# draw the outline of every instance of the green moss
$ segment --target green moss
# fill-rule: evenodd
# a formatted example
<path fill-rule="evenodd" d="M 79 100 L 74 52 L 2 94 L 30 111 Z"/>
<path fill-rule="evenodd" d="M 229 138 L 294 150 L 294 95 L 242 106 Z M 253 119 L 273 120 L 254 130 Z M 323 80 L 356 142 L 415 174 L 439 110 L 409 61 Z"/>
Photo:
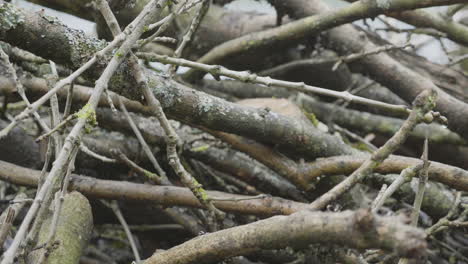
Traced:
<path fill-rule="evenodd" d="M 154 180 L 158 178 L 160 178 L 160 176 L 147 170 L 144 170 L 144 176 L 148 178 L 149 179 Z"/>
<path fill-rule="evenodd" d="M 194 191 L 196 196 L 203 201 L 206 202 L 209 200 L 208 194 L 207 194 L 206 190 L 204 190 L 202 186 L 197 180 L 193 178 L 192 181 L 193 186 L 194 184 Z"/>
<path fill-rule="evenodd" d="M 314 126 L 317 127 L 319 123 L 319 121 L 316 116 L 315 114 L 311 113 L 308 112 L 303 109 L 303 112 L 305 115 Z"/>
<path fill-rule="evenodd" d="M 361 142 L 359 142 L 351 144 L 353 147 L 359 150 L 361 150 L 367 152 L 372 152 L 372 150 L 365 144 Z"/>
<path fill-rule="evenodd" d="M 0 6 L 0 29 L 3 31 L 7 31 L 15 28 L 26 20 L 23 14 L 17 9 L 12 5 L 7 3 L 5 3 Z"/>
<path fill-rule="evenodd" d="M 201 145 L 203 146 L 196 147 L 191 149 L 191 151 L 196 152 L 203 152 L 209 149 L 210 146 L 208 145 Z"/>
<path fill-rule="evenodd" d="M 86 133 L 90 133 L 93 127 L 95 127 L 97 124 L 96 112 L 95 111 L 91 106 L 90 104 L 86 104 L 80 111 L 75 114 L 78 119 L 82 119 L 86 121 L 85 128 L 84 128 Z"/>

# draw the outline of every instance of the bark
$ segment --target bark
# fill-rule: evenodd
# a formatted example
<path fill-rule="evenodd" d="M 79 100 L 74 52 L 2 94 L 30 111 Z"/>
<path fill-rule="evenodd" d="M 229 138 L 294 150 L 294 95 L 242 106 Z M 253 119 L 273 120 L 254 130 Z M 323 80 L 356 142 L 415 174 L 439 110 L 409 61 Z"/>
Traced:
<path fill-rule="evenodd" d="M 287 151 L 293 151 L 304 155 L 309 158 L 356 153 L 353 149 L 343 143 L 339 138 L 322 133 L 312 126 L 305 126 L 296 120 L 272 112 L 240 106 L 189 88 L 172 80 L 159 76 L 153 72 L 147 70 L 148 83 L 157 99 L 162 102 L 164 110 L 168 116 L 186 123 L 238 134 L 275 145 Z M 83 59 L 91 57 L 97 50 L 102 47 L 102 43 L 87 37 L 81 32 L 72 30 L 61 24 L 50 22 L 37 14 L 17 9 L 7 3 L 6 7 L 19 15 L 25 21 L 18 21 L 13 29 L 0 28 L 1 39 L 19 47 L 35 52 L 39 55 L 53 60 L 57 59 L 73 68 L 79 67 Z M 120 67 L 121 71 L 116 73 L 109 84 L 109 88 L 123 95 L 131 95 L 131 98 L 141 98 L 133 91 L 137 86 L 127 81 L 128 65 L 124 63 Z M 35 42 L 42 43 L 40 36 L 45 34 L 46 39 L 50 42 L 55 39 L 61 46 L 51 43 L 47 48 L 37 49 Z M 95 74 L 99 74 L 99 69 L 93 68 L 89 70 Z M 43 27 L 51 29 L 43 32 Z M 60 48 L 61 52 L 53 53 Z M 76 60 L 76 53 L 80 55 Z"/>
<path fill-rule="evenodd" d="M 72 264 L 79 263 L 80 258 L 88 244 L 93 228 L 93 218 L 90 205 L 87 199 L 81 194 L 77 192 L 71 192 L 65 196 L 59 218 L 55 238 L 59 245 L 50 252 L 46 260 L 48 264 Z M 41 245 L 47 242 L 52 219 L 52 213 L 49 218 L 44 222 L 39 233 L 38 245 Z M 34 253 L 28 257 L 28 263 L 36 263 L 38 256 L 43 253 L 44 248 L 33 252 Z"/>
<path fill-rule="evenodd" d="M 403 224 L 399 221 L 392 217 L 388 218 L 380 217 L 372 214 L 366 210 L 360 210 L 355 212 L 347 211 L 336 213 L 311 212 L 305 211 L 288 216 L 278 216 L 246 225 L 232 228 L 201 236 L 168 250 L 155 254 L 143 263 L 148 264 L 166 264 L 215 263 L 229 257 L 248 254 L 263 249 L 274 249 L 289 246 L 295 247 L 315 243 L 328 243 L 339 244 L 355 248 L 380 248 L 385 250 L 392 251 L 401 256 L 418 257 L 425 254 L 426 247 L 425 236 L 420 230 Z"/>
<path fill-rule="evenodd" d="M 14 163 L 23 166 L 31 168 L 39 168 L 41 165 L 41 157 L 44 157 L 43 152 L 41 155 L 40 145 L 36 143 L 30 135 L 21 127 L 17 127 L 6 137 L 0 140 L 0 160 Z M 2 129 L 8 125 L 7 121 L 0 120 L 0 129 Z"/>
<path fill-rule="evenodd" d="M 139 184 L 123 181 L 102 180 L 84 176 L 72 175 L 69 189 L 78 191 L 90 197 L 106 199 L 116 199 L 153 202 L 163 206 L 186 206 L 191 207 L 204 208 L 188 188 L 166 186 L 155 186 L 144 184 Z M 260 215 L 261 216 L 269 216 L 279 214 L 290 214 L 307 208 L 307 204 L 292 201 L 276 197 L 257 198 L 250 196 L 239 195 L 213 191 L 207 191 L 208 196 L 212 198 L 220 198 L 220 201 L 214 201 L 215 206 L 224 211 L 236 213 Z M 37 185 L 40 171 L 33 170 L 15 165 L 4 161 L 0 161 L 0 179 L 16 184 L 33 187 Z"/>

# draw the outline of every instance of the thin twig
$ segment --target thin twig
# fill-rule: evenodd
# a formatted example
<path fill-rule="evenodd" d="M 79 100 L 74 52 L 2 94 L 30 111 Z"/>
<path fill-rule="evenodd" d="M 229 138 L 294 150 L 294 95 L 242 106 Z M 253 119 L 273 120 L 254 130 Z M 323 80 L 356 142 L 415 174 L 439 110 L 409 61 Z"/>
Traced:
<path fill-rule="evenodd" d="M 214 76 L 225 76 L 245 82 L 256 83 L 271 86 L 283 87 L 290 90 L 299 91 L 306 93 L 316 94 L 344 99 L 344 100 L 365 105 L 372 107 L 376 107 L 387 111 L 392 112 L 408 114 L 410 111 L 405 105 L 395 105 L 377 101 L 354 95 L 346 91 L 342 92 L 331 90 L 309 85 L 302 82 L 292 82 L 274 79 L 269 77 L 264 77 L 253 74 L 247 71 L 238 71 L 230 70 L 222 66 L 216 65 L 209 65 L 179 58 L 175 58 L 164 55 L 160 55 L 152 53 L 137 52 L 138 57 L 148 60 L 154 60 L 163 63 L 184 66 L 208 72 Z"/>
<path fill-rule="evenodd" d="M 50 136 L 56 132 L 60 130 L 73 120 L 79 117 L 75 115 L 68 115 L 68 117 L 58 124 L 56 126 L 46 133 L 40 136 L 35 139 L 36 142 L 39 142 Z"/>
<path fill-rule="evenodd" d="M 119 150 L 118 149 L 116 155 L 120 161 L 132 169 L 136 171 L 150 180 L 155 182 L 155 183 L 160 185 L 163 184 L 161 178 L 160 176 L 139 166 L 131 160 L 123 153 Z M 164 184 L 165 185 L 171 185 L 170 183 L 168 184 Z"/>
<path fill-rule="evenodd" d="M 426 138 L 424 142 L 424 148 L 423 153 L 421 158 L 423 161 L 423 167 L 420 173 L 419 180 L 418 191 L 416 195 L 411 216 L 411 223 L 413 226 L 417 226 L 420 211 L 422 203 L 424 197 L 424 193 L 426 188 L 426 184 L 428 180 L 428 170 L 430 163 L 428 159 L 428 139 Z"/>
<path fill-rule="evenodd" d="M 323 208 L 331 202 L 335 200 L 340 196 L 362 180 L 370 173 L 392 153 L 400 147 L 404 143 L 412 129 L 419 123 L 426 119 L 426 115 L 435 105 L 435 100 L 437 96 L 435 91 L 430 90 L 423 92 L 417 96 L 413 103 L 413 108 L 407 120 L 403 124 L 396 134 L 391 138 L 381 147 L 376 151 L 355 171 L 348 177 L 329 191 L 311 203 L 310 208 L 314 210 L 318 210 Z"/>
<path fill-rule="evenodd" d="M 68 118 L 69 115 L 71 110 L 71 107 L 73 99 L 74 86 L 74 82 L 71 82 L 68 88 L 67 93 L 66 103 L 65 106 L 63 116 L 64 119 Z"/>
<path fill-rule="evenodd" d="M 427 136 L 424 142 L 423 153 L 421 157 L 423 163 L 423 167 L 420 172 L 419 179 L 418 190 L 414 202 L 412 212 L 410 217 L 411 221 L 411 225 L 416 227 L 418 224 L 419 217 L 426 187 L 426 184 L 428 180 L 428 170 L 430 163 L 428 159 L 428 140 Z M 404 264 L 408 263 L 408 258 L 401 258 L 397 264 Z"/>
<path fill-rule="evenodd" d="M 112 210 L 118 219 L 126 234 L 127 238 L 129 242 L 135 258 L 135 259 L 138 264 L 141 260 L 135 241 L 126 221 L 122 214 L 117 202 L 114 200 L 109 203 L 105 201 L 101 200 L 101 202 Z"/>
<path fill-rule="evenodd" d="M 107 157 L 94 152 L 87 147 L 82 141 L 79 147 L 80 151 L 81 151 L 91 157 L 101 161 L 105 163 L 114 163 L 118 162 L 114 159 L 110 158 Z"/>
<path fill-rule="evenodd" d="M 183 35 L 182 41 L 177 48 L 174 53 L 173 57 L 177 58 L 181 57 L 183 51 L 186 46 L 190 43 L 192 36 L 196 31 L 199 27 L 200 23 L 206 14 L 209 8 L 211 0 L 203 0 L 203 2 L 199 9 L 195 14 L 193 18 L 189 28 L 184 36 Z M 174 75 L 176 71 L 176 65 L 172 64 L 169 70 L 170 75 Z"/>
<path fill-rule="evenodd" d="M 120 107 L 132 129 L 143 149 L 143 150 L 152 164 L 156 171 L 160 176 L 158 176 L 159 180 L 158 182 L 161 184 L 168 185 L 169 181 L 165 172 L 161 167 L 156 158 L 153 154 L 150 148 L 143 137 L 143 136 L 140 131 L 131 117 L 122 101 L 119 96 L 119 101 Z"/>
<path fill-rule="evenodd" d="M 121 34 L 116 38 L 103 49 L 99 51 L 87 62 L 67 77 L 57 82 L 53 88 L 36 101 L 30 105 L 28 105 L 28 108 L 23 111 L 19 114 L 15 116 L 12 122 L 6 127 L 0 131 L 0 139 L 4 137 L 22 120 L 30 115 L 35 113 L 39 107 L 45 103 L 55 94 L 62 88 L 66 85 L 70 84 L 84 72 L 92 66 L 97 62 L 98 58 L 102 58 L 109 52 L 113 50 L 117 46 L 126 38 L 126 34 Z"/>
<path fill-rule="evenodd" d="M 333 129 L 349 137 L 358 141 L 366 146 L 372 152 L 377 150 L 377 147 L 375 146 L 367 140 L 356 134 L 347 129 L 335 124 L 333 125 Z"/>
<path fill-rule="evenodd" d="M 399 45 L 387 45 L 381 46 L 373 50 L 365 52 L 352 54 L 338 58 L 338 60 L 334 65 L 332 68 L 332 71 L 336 71 L 341 64 L 344 63 L 350 63 L 356 60 L 358 60 L 367 56 L 374 55 L 380 53 L 398 49 L 404 49 L 408 47 L 412 47 L 412 43 L 405 43 L 407 44 Z"/>
<path fill-rule="evenodd" d="M 430 227 L 426 230 L 426 233 L 430 236 L 444 229 L 440 227 L 451 225 L 449 224 L 451 223 L 450 219 L 456 212 L 461 201 L 461 192 L 457 192 L 455 196 L 455 199 L 453 204 L 452 207 L 447 215 L 439 220 L 438 222 Z"/>
<path fill-rule="evenodd" d="M 264 194 L 260 194 L 255 196 L 243 198 L 238 198 L 234 197 L 230 198 L 229 197 L 225 198 L 221 198 L 211 197 L 210 200 L 213 201 L 240 201 L 256 199 L 263 199 L 269 197 L 268 195 Z"/>
<path fill-rule="evenodd" d="M 0 59 L 4 62 L 7 69 L 10 73 L 13 80 L 18 93 L 22 99 L 28 107 L 27 109 L 31 107 L 31 104 L 26 95 L 24 88 L 22 84 L 18 79 L 16 71 L 11 63 L 10 63 L 8 55 L 0 47 Z M 37 112 L 38 111 L 32 111 L 31 113 L 36 121 L 44 131 L 48 131 L 50 129 L 41 118 Z M 0 139 L 7 135 L 9 131 L 15 127 L 16 123 L 14 118 L 12 122 L 6 127 L 0 131 Z"/>
<path fill-rule="evenodd" d="M 407 182 L 411 181 L 411 180 L 423 167 L 423 163 L 420 163 L 420 164 L 404 169 L 400 174 L 385 191 L 382 196 L 376 198 L 372 206 L 372 210 L 373 212 L 377 212 L 380 208 L 391 195 L 402 185 Z"/>
<path fill-rule="evenodd" d="M 466 55 L 463 55 L 454 59 L 453 60 L 452 62 L 447 65 L 448 67 L 449 65 L 449 67 L 460 63 L 468 59 L 468 54 L 464 54 Z"/>

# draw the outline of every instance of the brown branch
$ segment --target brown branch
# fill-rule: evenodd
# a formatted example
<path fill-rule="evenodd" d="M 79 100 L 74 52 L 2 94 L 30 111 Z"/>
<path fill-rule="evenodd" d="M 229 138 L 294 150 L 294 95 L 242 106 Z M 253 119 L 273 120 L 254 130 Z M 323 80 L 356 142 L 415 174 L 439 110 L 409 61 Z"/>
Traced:
<path fill-rule="evenodd" d="M 153 202 L 165 206 L 182 206 L 200 208 L 205 208 L 188 188 L 168 186 L 158 186 L 120 181 L 103 180 L 72 174 L 69 189 L 78 191 L 90 197 L 103 199 L 143 201 Z M 250 214 L 262 216 L 269 216 L 279 214 L 290 214 L 307 208 L 307 204 L 302 203 L 275 197 L 268 197 L 263 199 L 259 199 L 236 201 L 224 201 L 214 202 L 215 206 L 223 211 L 244 214 Z M 4 161 L 0 161 L 0 179 L 6 181 L 19 185 L 30 186 L 37 186 L 40 171 L 30 169 L 18 166 Z M 215 198 L 250 198 L 253 196 L 238 195 L 214 191 L 207 191 L 208 195 Z"/>

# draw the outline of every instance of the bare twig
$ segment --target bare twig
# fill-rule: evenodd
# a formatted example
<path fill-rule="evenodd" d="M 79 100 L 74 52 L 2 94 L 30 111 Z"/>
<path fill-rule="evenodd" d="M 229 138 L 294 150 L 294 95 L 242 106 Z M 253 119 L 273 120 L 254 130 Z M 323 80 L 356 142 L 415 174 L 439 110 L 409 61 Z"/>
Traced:
<path fill-rule="evenodd" d="M 210 65 L 191 61 L 179 58 L 168 57 L 168 56 L 149 53 L 138 52 L 137 55 L 142 58 L 148 60 L 154 60 L 163 63 L 189 67 L 207 72 L 215 76 L 224 76 L 239 80 L 244 82 L 248 82 L 262 84 L 268 86 L 274 86 L 283 87 L 291 90 L 339 98 L 348 101 L 382 109 L 387 111 L 407 114 L 410 110 L 404 105 L 394 105 L 385 103 L 354 95 L 346 91 L 342 92 L 331 90 L 309 85 L 303 83 L 284 81 L 256 75 L 246 71 L 241 72 L 239 71 L 230 70 L 222 66 L 216 65 Z"/>
<path fill-rule="evenodd" d="M 421 157 L 423 162 L 423 166 L 420 172 L 419 182 L 418 186 L 418 190 L 416 194 L 410 219 L 411 219 L 411 225 L 416 227 L 418 224 L 419 217 L 421 209 L 422 202 L 424 197 L 424 195 L 426 188 L 426 184 L 428 180 L 428 170 L 430 163 L 428 159 L 428 141 L 427 136 L 424 143 L 423 153 Z M 401 258 L 397 264 L 406 264 L 409 260 L 406 258 Z"/>
<path fill-rule="evenodd" d="M 103 49 L 99 51 L 87 62 L 67 77 L 57 82 L 53 88 L 35 102 L 28 106 L 28 108 L 21 112 L 21 113 L 14 117 L 13 121 L 7 127 L 0 131 L 0 139 L 4 137 L 22 120 L 30 115 L 35 113 L 39 107 L 45 103 L 65 85 L 70 84 L 84 72 L 92 66 L 97 62 L 99 58 L 104 58 L 106 54 L 114 49 L 126 38 L 126 34 L 121 34 L 117 37 Z"/>
<path fill-rule="evenodd" d="M 373 151 L 377 150 L 377 147 L 375 146 L 367 140 L 356 134 L 352 132 L 347 129 L 335 124 L 334 126 L 333 124 L 333 129 L 353 139 L 354 139 L 363 144 L 371 151 Z"/>
<path fill-rule="evenodd" d="M 358 60 L 364 57 L 380 53 L 397 49 L 404 49 L 408 47 L 412 47 L 412 43 L 405 43 L 407 44 L 399 45 L 387 45 L 381 46 L 373 50 L 365 52 L 353 54 L 348 55 L 343 57 L 343 56 L 338 58 L 337 62 L 333 65 L 332 70 L 332 71 L 336 71 L 341 64 L 344 63 L 350 63 L 354 61 Z"/>
<path fill-rule="evenodd" d="M 151 42 L 155 39 L 167 29 L 174 19 L 180 12 L 187 1 L 188 0 L 184 0 L 180 5 L 178 11 L 174 12 L 172 12 L 167 16 L 159 21 L 155 23 L 150 25 L 147 30 L 152 30 L 156 28 L 157 27 L 159 27 L 157 31 L 150 36 L 145 39 L 139 40 L 137 43 L 137 47 L 142 47 Z"/>
<path fill-rule="evenodd" d="M 377 212 L 380 208 L 391 195 L 403 184 L 410 181 L 423 167 L 423 163 L 404 169 L 391 185 L 386 189 L 382 196 L 376 198 L 372 206 L 372 210 L 373 212 Z"/>
<path fill-rule="evenodd" d="M 256 199 L 263 199 L 268 197 L 269 196 L 264 194 L 260 194 L 252 197 L 244 198 L 233 197 L 231 198 L 227 197 L 225 198 L 221 198 L 211 197 L 210 200 L 215 201 L 240 201 Z"/>
<path fill-rule="evenodd" d="M 155 182 L 157 184 L 162 184 L 162 180 L 160 176 L 139 166 L 128 158 L 125 154 L 118 150 L 117 151 L 117 156 L 120 161 L 125 164 L 132 169 L 136 171 L 144 176 L 150 180 Z M 164 184 L 167 185 L 171 185 L 169 181 L 169 184 Z"/>
<path fill-rule="evenodd" d="M 116 163 L 117 161 L 115 159 L 109 158 L 94 152 L 87 147 L 82 141 L 79 147 L 82 152 L 92 157 L 105 163 Z"/>
<path fill-rule="evenodd" d="M 430 90 L 422 93 L 413 101 L 413 109 L 408 118 L 396 134 L 391 138 L 380 148 L 375 152 L 354 172 L 348 177 L 329 191 L 311 203 L 310 208 L 316 210 L 321 209 L 336 199 L 359 182 L 370 173 L 392 153 L 400 147 L 404 142 L 408 136 L 410 131 L 419 123 L 426 119 L 426 114 L 434 107 L 434 103 L 437 96 L 435 91 Z"/>
<path fill-rule="evenodd" d="M 158 174 L 159 174 L 158 178 L 160 179 L 156 182 L 158 182 L 165 185 L 170 185 L 170 183 L 167 177 L 165 172 L 161 167 L 158 162 L 156 158 L 153 154 L 150 148 L 143 137 L 140 131 L 131 117 L 122 101 L 123 100 L 119 100 L 120 108 L 124 114 L 132 129 L 144 151 L 150 161 Z"/>
<path fill-rule="evenodd" d="M 50 136 L 56 132 L 57 132 L 63 128 L 74 119 L 78 118 L 78 116 L 73 114 L 74 115 L 68 115 L 68 117 L 63 120 L 50 130 L 44 134 L 38 137 L 37 137 L 35 141 L 37 142 L 41 141 Z"/>
<path fill-rule="evenodd" d="M 179 45 L 175 51 L 173 56 L 176 58 L 182 57 L 181 56 L 184 49 L 190 42 L 193 34 L 195 33 L 199 26 L 201 21 L 206 14 L 209 8 L 211 0 L 203 0 L 202 4 L 199 9 L 194 16 L 191 23 L 189 28 L 186 33 L 183 37 L 182 41 Z M 169 71 L 171 75 L 175 74 L 176 69 L 176 65 L 172 64 L 169 70 Z"/>
<path fill-rule="evenodd" d="M 434 234 L 440 231 L 442 231 L 444 226 L 449 226 L 452 221 L 450 221 L 450 217 L 451 219 L 455 214 L 456 213 L 461 201 L 461 192 L 457 192 L 455 196 L 455 199 L 451 209 L 447 215 L 440 219 L 439 220 L 438 222 L 427 229 L 426 228 L 426 232 L 429 236 Z"/>
<path fill-rule="evenodd" d="M 19 95 L 29 108 L 31 106 L 30 102 L 26 96 L 23 85 L 22 84 L 18 79 L 16 72 L 16 71 L 11 63 L 10 63 L 8 55 L 4 52 L 2 48 L 0 48 L 0 59 L 4 61 L 3 62 L 7 68 L 7 69 L 11 75 L 12 78 L 15 86 Z M 32 111 L 33 116 L 43 130 L 48 131 L 49 127 L 44 122 L 36 111 Z M 9 131 L 15 127 L 16 123 L 14 118 L 13 121 L 6 127 L 2 130 L 0 132 L 0 139 L 2 139 L 2 137 L 7 135 Z"/>
<path fill-rule="evenodd" d="M 101 200 L 101 202 L 112 210 L 118 219 L 125 232 L 135 258 L 135 259 L 138 264 L 141 260 L 135 241 L 128 225 L 119 207 L 117 202 L 114 200 L 109 203 L 103 200 Z"/>
<path fill-rule="evenodd" d="M 65 106 L 63 116 L 64 119 L 67 119 L 69 115 L 70 114 L 73 97 L 74 89 L 74 82 L 71 82 L 68 88 L 67 93 L 66 103 Z"/>
<path fill-rule="evenodd" d="M 411 216 L 411 223 L 413 226 L 417 226 L 419 215 L 421 208 L 422 201 L 424 197 L 424 193 L 426 188 L 426 184 L 428 180 L 428 170 L 430 163 L 428 159 L 428 142 L 427 137 L 424 142 L 424 148 L 423 153 L 421 158 L 423 162 L 423 167 L 420 173 L 418 189 L 418 191 L 416 195 Z"/>

